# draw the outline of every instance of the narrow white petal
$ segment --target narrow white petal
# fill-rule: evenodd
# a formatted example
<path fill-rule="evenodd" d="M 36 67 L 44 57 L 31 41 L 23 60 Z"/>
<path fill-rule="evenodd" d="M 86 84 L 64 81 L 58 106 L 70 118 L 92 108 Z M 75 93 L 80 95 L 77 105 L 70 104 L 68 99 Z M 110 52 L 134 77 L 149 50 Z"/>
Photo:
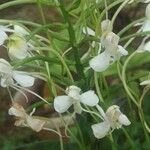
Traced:
<path fill-rule="evenodd" d="M 140 85 L 150 85 L 150 80 L 146 80 L 142 82 L 141 81 Z"/>
<path fill-rule="evenodd" d="M 93 131 L 94 136 L 99 139 L 100 139 L 106 136 L 108 133 L 110 129 L 110 126 L 108 122 L 105 121 L 97 124 L 95 124 L 91 126 Z"/>
<path fill-rule="evenodd" d="M 82 108 L 80 103 L 79 102 L 75 102 L 77 103 L 74 103 L 74 112 L 80 114 L 82 113 Z"/>
<path fill-rule="evenodd" d="M 118 119 L 119 123 L 126 126 L 130 125 L 131 123 L 127 117 L 125 116 L 127 115 L 121 114 Z"/>
<path fill-rule="evenodd" d="M 118 45 L 118 50 L 121 54 L 122 55 L 126 56 L 127 54 L 128 56 L 128 51 L 125 50 L 122 46 Z"/>
<path fill-rule="evenodd" d="M 72 102 L 69 96 L 64 96 L 66 95 L 62 96 L 59 96 L 55 97 L 54 102 L 54 108 L 57 112 L 62 113 L 68 110 L 68 109 L 72 104 Z"/>
<path fill-rule="evenodd" d="M 5 40 L 9 38 L 8 37 L 6 33 L 4 31 L 0 30 L 0 46 L 4 44 Z"/>
<path fill-rule="evenodd" d="M 89 27 L 85 27 L 83 28 L 83 32 L 84 34 L 88 33 L 88 35 L 95 36 L 95 32 L 91 29 Z"/>
<path fill-rule="evenodd" d="M 24 28 L 18 25 L 14 25 L 14 32 L 18 34 L 26 35 L 29 34 Z"/>
<path fill-rule="evenodd" d="M 150 31 L 150 20 L 147 19 L 147 21 L 146 19 L 142 27 L 143 32 Z"/>
<path fill-rule="evenodd" d="M 98 55 L 92 59 L 91 59 L 89 63 L 91 68 L 95 71 L 100 72 L 104 71 L 108 68 L 110 64 L 109 65 L 110 59 L 110 57 L 104 52 Z"/>
<path fill-rule="evenodd" d="M 103 21 L 102 20 L 101 25 L 102 33 L 106 32 L 109 28 L 111 23 L 112 22 L 108 19 L 107 19 Z"/>
<path fill-rule="evenodd" d="M 8 61 L 7 61 L 4 59 L 0 58 L 0 73 L 2 73 L 6 74 L 11 75 L 12 71 L 12 68 Z"/>
<path fill-rule="evenodd" d="M 81 93 L 80 101 L 84 104 L 90 106 L 94 106 L 98 104 L 99 100 L 97 96 L 94 91 L 90 90 L 86 92 L 82 94 Z"/>
<path fill-rule="evenodd" d="M 13 77 L 15 81 L 23 87 L 29 87 L 33 86 L 35 78 L 30 76 L 26 74 L 26 72 L 17 71 L 13 71 Z"/>

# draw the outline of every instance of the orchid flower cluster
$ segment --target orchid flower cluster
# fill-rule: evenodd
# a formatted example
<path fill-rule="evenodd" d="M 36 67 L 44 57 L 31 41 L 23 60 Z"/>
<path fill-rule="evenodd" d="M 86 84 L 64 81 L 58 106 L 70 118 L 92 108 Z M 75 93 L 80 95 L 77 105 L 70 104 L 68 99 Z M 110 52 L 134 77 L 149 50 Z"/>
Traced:
<path fill-rule="evenodd" d="M 20 26 L 16 25 L 13 26 L 13 30 L 12 27 L 12 25 L 4 26 L 1 25 L 0 28 L 0 45 L 6 47 L 8 51 L 8 54 L 11 60 L 21 60 L 29 56 L 31 47 L 33 47 L 33 46 L 30 41 L 28 42 L 26 41 L 25 36 L 29 34 L 25 29 Z M 3 87 L 15 87 L 16 84 L 18 84 L 23 87 L 29 87 L 33 85 L 35 80 L 34 77 L 30 76 L 28 72 L 20 71 L 15 70 L 8 61 L 2 58 L 0 60 L 0 73 L 1 81 L 0 85 Z M 7 42 L 7 45 L 5 45 L 5 42 Z M 11 35 L 8 35 L 9 34 Z"/>
<path fill-rule="evenodd" d="M 24 95 L 27 100 L 28 98 L 24 91 L 26 91 L 36 96 L 50 107 L 51 105 L 59 116 L 62 124 L 63 120 L 65 129 L 71 132 L 68 127 L 69 119 L 64 121 L 63 118 L 68 114 L 72 117 L 74 126 L 80 117 L 89 115 L 91 117 L 90 128 L 95 138 L 100 139 L 107 137 L 112 138 L 112 133 L 115 129 L 119 129 L 123 126 L 129 126 L 132 122 L 127 116 L 129 115 L 123 113 L 122 108 L 117 102 L 112 102 L 108 104 L 106 102 L 109 95 L 109 86 L 106 78 L 112 71 L 112 77 L 116 75 L 115 72 L 118 72 L 119 78 L 113 82 L 111 77 L 110 82 L 110 89 L 112 84 L 115 84 L 120 80 L 122 84 L 118 83 L 119 87 L 123 86 L 128 99 L 130 107 L 132 108 L 132 102 L 138 108 L 139 118 L 143 115 L 142 104 L 143 97 L 149 88 L 150 86 L 150 78 L 143 79 L 137 84 L 145 87 L 141 98 L 134 93 L 134 89 L 130 88 L 130 84 L 127 84 L 128 76 L 126 76 L 127 65 L 132 61 L 136 54 L 139 55 L 150 52 L 150 36 L 146 33 L 150 32 L 150 0 L 140 1 L 147 4 L 144 21 L 140 22 L 140 26 L 135 23 L 132 27 L 139 27 L 139 29 L 135 35 L 132 35 L 128 42 L 124 45 L 122 35 L 129 28 L 125 28 L 122 33 L 114 33 L 114 21 L 118 14 L 124 6 L 136 2 L 133 0 L 120 1 L 121 5 L 111 19 L 108 18 L 109 7 L 102 11 L 107 14 L 105 19 L 101 20 L 103 17 L 99 14 L 98 9 L 94 8 L 94 13 L 101 18 L 96 21 L 98 27 L 92 28 L 92 25 L 85 22 L 81 25 L 79 25 L 81 21 L 80 19 L 77 25 L 73 26 L 69 17 L 71 15 L 77 17 L 77 15 L 73 15 L 73 10 L 69 14 L 65 8 L 62 0 L 58 0 L 57 3 L 62 15 L 65 19 L 65 25 L 62 26 L 63 32 L 55 34 L 57 30 L 53 31 L 49 26 L 30 23 L 30 25 L 35 25 L 38 29 L 32 32 L 22 23 L 17 23 L 14 21 L 3 20 L 3 24 L 0 27 L 0 46 L 6 49 L 10 60 L 8 61 L 0 57 L 0 86 L 7 89 L 11 97 L 12 103 L 8 113 L 16 118 L 15 125 L 17 126 L 28 127 L 37 132 L 44 130 L 53 131 L 59 135 L 59 129 L 54 130 L 47 127 L 46 122 L 48 118 L 44 119 L 34 115 L 35 109 L 30 113 L 21 105 L 17 102 L 11 94 L 10 88 L 12 88 Z M 48 87 L 50 100 L 33 92 L 31 87 L 39 80 L 43 80 Z M 136 46 L 136 50 L 131 54 L 130 50 L 127 46 L 131 44 L 135 37 L 133 37 L 141 33 L 145 33 L 140 45 Z M 79 50 L 80 46 L 86 44 L 86 52 L 81 55 Z M 146 121 L 141 119 L 142 124 L 144 124 L 144 132 L 150 131 Z M 35 67 L 31 65 L 31 69 L 25 70 L 26 66 L 30 62 L 36 64 L 36 71 L 33 71 Z M 88 7 L 87 3 L 82 7 L 86 10 L 92 7 L 92 2 Z M 38 31 L 43 31 L 45 34 L 39 35 Z M 87 14 L 84 14 L 81 18 L 85 19 Z M 76 28 L 79 27 L 79 33 L 76 33 Z M 56 27 L 60 27 L 60 23 L 56 23 Z M 98 0 L 94 4 L 100 4 Z M 124 39 L 128 39 L 127 35 Z M 106 5 L 108 5 L 105 0 Z"/>
<path fill-rule="evenodd" d="M 25 36 L 30 34 L 22 27 L 17 25 L 12 26 L 15 29 L 10 29 L 11 25 L 7 27 L 5 26 L 1 26 L 1 39 L 0 43 L 8 49 L 8 54 L 11 60 L 22 60 L 28 57 L 32 57 L 32 52 L 30 51 L 34 48 L 33 41 L 26 41 Z M 59 96 L 55 97 L 54 102 L 54 109 L 59 113 L 65 113 L 73 104 L 74 112 L 80 115 L 84 109 L 81 104 L 92 107 L 97 106 L 98 108 L 99 99 L 97 95 L 96 95 L 94 91 L 90 90 L 81 94 L 81 89 L 78 87 L 73 85 L 68 87 L 65 91 L 67 95 Z M 94 58 L 89 63 L 91 67 L 96 71 L 103 71 L 109 67 L 111 60 L 113 64 L 113 62 L 119 59 L 123 55 L 127 55 L 127 52 L 122 46 L 118 45 L 119 39 L 117 35 L 112 32 L 108 32 L 101 40 L 101 43 L 105 49 L 105 51 Z M 0 61 L 1 80 L 0 85 L 3 87 L 10 87 L 14 88 L 19 86 L 24 87 L 30 87 L 34 85 L 35 78 L 29 75 L 30 73 L 22 71 L 18 71 L 14 69 L 9 62 L 1 58 Z M 9 115 L 12 115 L 18 118 L 14 125 L 21 126 L 27 126 L 38 132 L 38 131 L 42 130 L 45 122 L 38 119 L 33 119 L 33 117 L 29 115 L 25 112 L 24 108 L 17 103 L 13 102 L 12 106 L 9 110 Z M 116 120 L 115 116 L 110 116 L 110 119 L 106 118 L 104 114 L 99 114 L 104 117 L 102 118 L 108 120 L 104 123 L 111 127 L 112 126 L 112 129 L 119 128 L 123 125 L 128 125 L 131 123 L 126 116 L 121 117 L 119 125 L 117 125 L 118 117 Z M 104 137 L 100 131 L 104 129 L 100 122 L 100 125 L 93 125 L 92 127 L 95 137 L 100 138 Z M 121 115 L 119 107 L 114 105 L 110 107 L 117 107 L 117 112 Z M 110 20 L 106 20 L 101 24 L 110 24 Z M 8 36 L 6 32 L 12 32 L 12 34 Z M 110 125 L 111 120 L 116 125 Z M 4 45 L 5 41 L 7 41 L 7 46 Z M 107 135 L 108 131 L 106 131 L 105 135 Z"/>

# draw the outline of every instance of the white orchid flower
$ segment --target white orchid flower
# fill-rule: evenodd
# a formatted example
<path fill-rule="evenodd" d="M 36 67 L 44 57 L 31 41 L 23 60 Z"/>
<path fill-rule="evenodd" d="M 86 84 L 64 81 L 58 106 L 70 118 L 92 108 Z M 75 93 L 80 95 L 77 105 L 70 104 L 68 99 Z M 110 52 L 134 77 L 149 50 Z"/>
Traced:
<path fill-rule="evenodd" d="M 118 36 L 114 33 L 112 32 L 107 33 L 104 37 L 102 36 L 101 40 L 101 44 L 104 49 L 105 49 L 104 52 L 103 52 L 99 54 L 95 57 L 92 59 L 91 59 L 89 63 L 91 68 L 96 71 L 99 72 L 105 71 L 110 65 L 121 58 L 121 56 L 125 56 L 129 54 L 128 53 L 122 46 L 118 45 L 119 41 L 119 36 Z"/>
<path fill-rule="evenodd" d="M 7 47 L 8 49 L 8 53 L 10 57 L 12 60 L 15 59 L 23 59 L 27 57 L 28 55 L 29 57 L 29 51 L 28 53 L 30 42 L 30 41 L 28 42 L 26 41 L 25 36 L 30 34 L 23 28 L 17 25 L 14 25 L 14 32 L 13 34 L 9 36 L 8 41 Z"/>
<path fill-rule="evenodd" d="M 100 43 L 99 46 L 102 46 L 104 49 L 104 51 L 96 56 L 92 59 L 90 60 L 89 64 L 92 69 L 98 72 L 100 72 L 104 71 L 113 63 L 121 58 L 121 56 L 125 56 L 129 54 L 128 53 L 121 45 L 118 45 L 120 37 L 118 36 L 114 33 L 110 31 L 111 29 L 110 30 L 111 25 L 111 21 L 107 19 L 103 21 L 102 21 L 101 25 L 102 35 L 100 39 Z M 83 33 L 87 34 L 86 33 L 87 30 L 88 35 L 95 36 L 95 31 L 94 31 L 88 27 L 87 26 L 86 30 L 83 27 Z M 101 47 L 99 47 L 99 50 L 101 50 Z M 92 44 L 93 46 L 93 43 Z"/>
<path fill-rule="evenodd" d="M 72 104 L 74 106 L 74 110 L 75 112 L 80 114 L 82 112 L 82 108 L 80 103 L 82 103 L 89 106 L 93 106 L 97 105 L 97 104 L 99 100 L 97 96 L 94 92 L 95 91 L 90 90 L 81 94 L 80 95 L 81 89 L 79 87 L 75 86 L 69 86 L 66 90 L 66 94 L 68 95 L 57 96 L 54 100 L 54 107 L 57 112 L 62 113 L 66 112 Z"/>
<path fill-rule="evenodd" d="M 13 104 L 9 110 L 8 112 L 10 116 L 11 115 L 12 115 L 16 117 L 17 119 L 15 123 L 16 126 L 25 126 L 29 127 L 33 130 L 37 132 L 38 132 L 43 129 L 43 127 L 45 123 L 45 122 L 39 119 L 32 118 L 34 117 L 32 115 L 28 115 L 23 107 L 17 103 L 13 103 Z"/>
<path fill-rule="evenodd" d="M 5 40 L 9 40 L 7 42 L 8 53 L 10 57 L 12 60 L 15 59 L 23 59 L 27 57 L 28 55 L 29 57 L 29 51 L 30 47 L 34 47 L 31 41 L 29 41 L 27 42 L 25 38 L 26 35 L 29 35 L 29 32 L 27 31 L 22 27 L 18 25 L 14 25 L 12 30 L 10 27 L 11 26 L 0 26 L 0 46 L 4 44 Z M 13 33 L 9 36 L 7 34 L 7 32 Z"/>
<path fill-rule="evenodd" d="M 24 87 L 29 87 L 33 85 L 34 83 L 34 79 L 35 81 L 34 77 L 29 76 L 27 72 L 20 71 L 14 70 L 12 66 L 7 61 L 3 59 L 0 59 L 0 84 L 2 87 L 6 87 L 13 86 L 15 82 L 21 86 Z"/>
<path fill-rule="evenodd" d="M 122 127 L 122 125 L 123 125 L 127 126 L 131 124 L 131 123 L 127 117 L 127 116 L 123 114 L 120 110 L 119 106 L 115 105 L 110 106 L 107 110 L 106 113 L 102 112 L 102 109 L 100 110 L 102 114 L 103 118 L 104 121 L 100 123 L 95 124 L 91 126 L 95 137 L 99 139 L 103 138 L 104 137 L 115 129 L 118 129 Z"/>
<path fill-rule="evenodd" d="M 17 35 L 15 34 L 14 34 L 10 36 L 9 39 L 7 46 L 8 50 L 8 53 L 10 57 L 12 60 L 15 59 L 23 59 L 27 57 L 28 55 L 28 46 L 25 38 Z"/>

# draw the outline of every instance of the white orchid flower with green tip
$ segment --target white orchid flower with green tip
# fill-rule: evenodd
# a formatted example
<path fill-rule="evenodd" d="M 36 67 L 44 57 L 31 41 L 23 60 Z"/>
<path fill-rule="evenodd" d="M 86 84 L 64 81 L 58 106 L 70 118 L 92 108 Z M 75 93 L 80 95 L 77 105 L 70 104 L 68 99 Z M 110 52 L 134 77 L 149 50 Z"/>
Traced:
<path fill-rule="evenodd" d="M 7 40 L 7 46 L 6 46 L 8 50 L 8 54 L 9 56 L 12 60 L 17 59 L 23 59 L 30 55 L 29 51 L 32 46 L 32 48 L 34 47 L 30 39 L 28 42 L 26 39 L 27 34 L 28 36 L 29 34 L 29 32 L 25 29 L 22 27 L 18 25 L 14 25 L 12 29 L 11 25 L 8 26 L 0 26 L 0 46 L 3 45 L 6 40 Z M 11 33 L 8 37 L 7 33 Z"/>
<path fill-rule="evenodd" d="M 131 123 L 127 117 L 127 116 L 123 114 L 120 110 L 119 106 L 115 105 L 111 105 L 113 106 L 110 106 L 107 110 L 105 114 L 101 108 L 100 107 L 100 112 L 103 117 L 103 122 L 95 124 L 91 126 L 93 131 L 94 136 L 99 139 L 103 138 L 104 137 L 110 133 L 115 129 L 118 129 L 122 127 L 122 125 L 123 125 L 127 126 L 131 124 Z"/>
<path fill-rule="evenodd" d="M 16 85 L 14 84 L 18 84 L 23 87 L 31 87 L 34 83 L 35 78 L 29 75 L 28 74 L 27 72 L 14 70 L 12 66 L 9 63 L 9 62 L 3 59 L 0 59 L 0 86 L 5 87 L 12 87 Z"/>
<path fill-rule="evenodd" d="M 77 114 L 81 114 L 82 110 L 81 103 L 88 106 L 96 106 L 98 104 L 99 100 L 97 96 L 94 91 L 90 90 L 81 94 L 79 93 L 81 93 L 81 89 L 79 87 L 75 86 L 69 86 L 66 90 L 66 94 L 68 95 L 64 95 L 55 97 L 54 102 L 54 107 L 57 112 L 62 113 L 66 112 L 69 108 L 70 107 L 73 105 L 74 107 L 74 112 L 79 113 Z"/>
<path fill-rule="evenodd" d="M 101 72 L 105 71 L 108 67 L 116 61 L 120 59 L 123 55 L 124 56 L 128 55 L 128 53 L 120 44 L 119 46 L 119 41 L 120 37 L 114 33 L 110 31 L 111 21 L 107 19 L 107 20 L 102 21 L 101 25 L 102 35 L 100 39 L 100 44 L 99 51 L 101 51 L 101 48 L 102 47 L 105 50 L 90 60 L 89 64 L 92 69 L 97 72 Z M 93 36 L 95 35 L 93 30 L 89 28 L 88 27 L 86 31 L 87 31 L 89 35 Z M 83 32 L 86 33 L 84 28 Z"/>
<path fill-rule="evenodd" d="M 128 55 L 128 53 L 122 46 L 118 45 L 119 41 L 119 35 L 118 37 L 115 33 L 111 32 L 110 32 L 105 35 L 105 36 L 101 38 L 101 44 L 104 49 L 104 51 L 93 58 L 91 59 L 89 63 L 91 68 L 95 71 L 100 72 L 104 71 L 112 64 L 116 61 L 120 59 L 123 55 L 124 56 Z"/>
<path fill-rule="evenodd" d="M 16 25 L 14 25 L 14 32 L 13 34 L 9 36 L 7 45 L 8 51 L 8 53 L 9 55 L 12 60 L 15 59 L 23 59 L 27 57 L 28 55 L 29 57 L 29 46 L 30 40 L 28 43 L 25 37 L 26 35 L 30 35 L 29 34 L 25 29 L 20 26 Z"/>

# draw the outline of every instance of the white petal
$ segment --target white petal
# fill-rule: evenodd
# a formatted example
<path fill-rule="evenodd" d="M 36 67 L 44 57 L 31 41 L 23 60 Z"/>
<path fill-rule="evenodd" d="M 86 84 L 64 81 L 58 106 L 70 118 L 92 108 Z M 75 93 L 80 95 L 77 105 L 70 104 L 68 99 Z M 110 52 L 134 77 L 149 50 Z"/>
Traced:
<path fill-rule="evenodd" d="M 147 21 L 146 19 L 142 27 L 143 32 L 150 31 L 150 20 L 147 19 Z"/>
<path fill-rule="evenodd" d="M 74 103 L 74 112 L 80 114 L 82 113 L 82 108 L 80 103 L 79 102 L 75 102 L 77 103 Z"/>
<path fill-rule="evenodd" d="M 127 54 L 128 56 L 128 51 L 125 50 L 122 46 L 118 45 L 118 50 L 121 54 L 122 55 L 126 56 Z"/>
<path fill-rule="evenodd" d="M 146 45 L 143 45 L 143 50 L 148 51 L 150 52 L 150 41 L 148 42 L 144 44 Z"/>
<path fill-rule="evenodd" d="M 82 94 L 81 93 L 80 101 L 84 104 L 90 106 L 94 106 L 98 104 L 99 100 L 97 96 L 94 91 L 90 90 L 86 92 Z"/>
<path fill-rule="evenodd" d="M 0 73 L 2 73 L 6 74 L 11 75 L 12 71 L 12 68 L 8 61 L 7 61 L 4 59 L 0 58 Z"/>
<path fill-rule="evenodd" d="M 91 29 L 89 27 L 85 27 L 83 28 L 83 32 L 84 34 L 88 33 L 88 35 L 95 36 L 95 32 Z"/>
<path fill-rule="evenodd" d="M 105 32 L 109 29 L 111 22 L 109 19 L 107 19 L 101 22 L 101 26 L 102 32 Z"/>
<path fill-rule="evenodd" d="M 59 96 L 55 97 L 54 102 L 54 108 L 57 112 L 62 113 L 68 110 L 68 109 L 72 104 L 72 102 L 69 96 L 64 96 L 66 95 L 62 96 Z"/>
<path fill-rule="evenodd" d="M 104 121 L 104 122 L 92 125 L 91 128 L 92 126 L 93 133 L 96 138 L 100 139 L 106 136 L 108 133 L 110 129 L 110 126 L 108 122 Z"/>
<path fill-rule="evenodd" d="M 126 126 L 130 125 L 131 123 L 127 117 L 125 116 L 127 115 L 121 114 L 118 119 L 119 123 Z"/>
<path fill-rule="evenodd" d="M 41 129 L 42 131 L 43 125 L 44 127 L 45 122 L 38 119 L 34 119 L 33 117 L 29 116 L 27 116 L 26 121 L 28 126 L 32 128 L 34 131 L 39 132 Z"/>
<path fill-rule="evenodd" d="M 4 31 L 0 30 L 0 46 L 4 44 L 5 40 L 9 38 L 8 37 L 6 33 Z"/>
<path fill-rule="evenodd" d="M 146 80 L 142 82 L 141 81 L 140 85 L 148 85 L 149 84 L 150 86 L 150 80 Z"/>
<path fill-rule="evenodd" d="M 149 3 L 146 8 L 145 16 L 149 19 L 150 19 L 150 3 Z"/>
<path fill-rule="evenodd" d="M 26 72 L 17 71 L 13 71 L 13 77 L 15 81 L 19 84 L 24 87 L 29 87 L 33 86 L 35 78 L 30 76 L 26 74 Z"/>
<path fill-rule="evenodd" d="M 25 35 L 29 34 L 23 27 L 16 25 L 14 25 L 14 29 L 15 33 Z"/>
<path fill-rule="evenodd" d="M 110 64 L 109 65 L 110 59 L 110 57 L 104 52 L 98 55 L 92 59 L 91 59 L 89 63 L 91 68 L 95 71 L 100 72 L 104 71 L 108 68 Z"/>

